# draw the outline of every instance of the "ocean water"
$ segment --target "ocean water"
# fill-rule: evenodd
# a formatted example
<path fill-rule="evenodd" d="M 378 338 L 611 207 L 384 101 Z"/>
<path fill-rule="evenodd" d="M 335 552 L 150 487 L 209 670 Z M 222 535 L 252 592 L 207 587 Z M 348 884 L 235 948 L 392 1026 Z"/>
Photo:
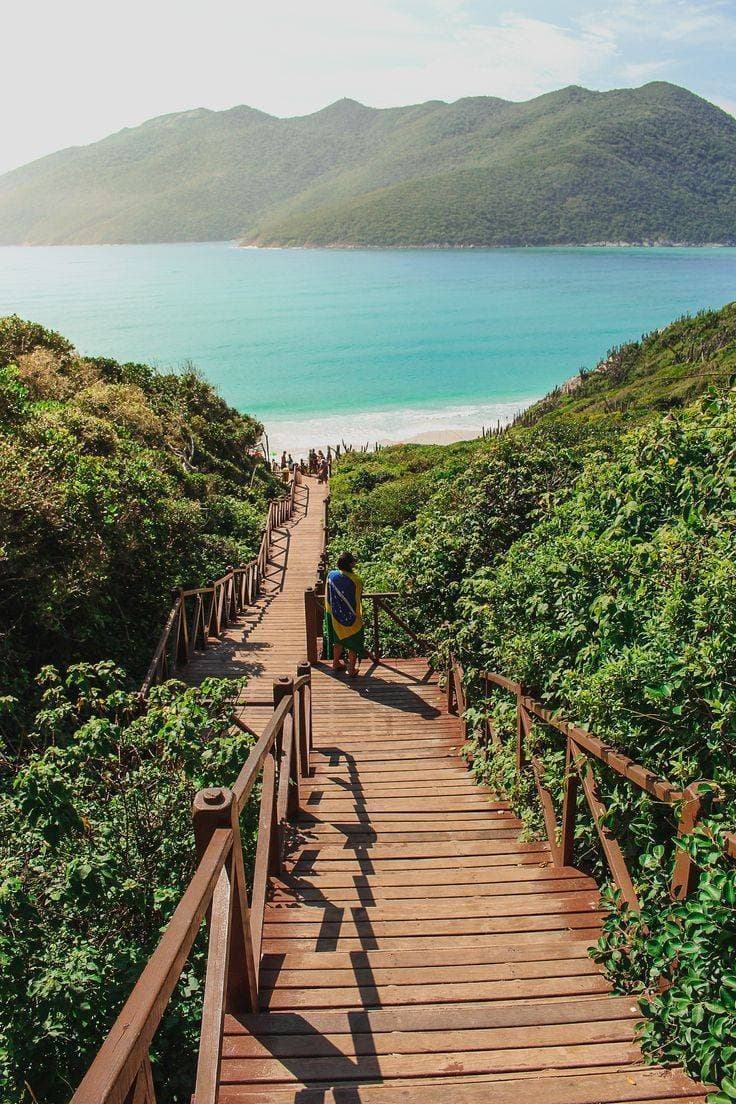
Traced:
<path fill-rule="evenodd" d="M 637 337 L 683 314 L 736 299 L 736 251 L 723 248 L 562 248 L 558 249 L 355 251 L 240 249 L 229 243 L 167 245 L 0 248 L 0 315 L 14 312 L 64 332 L 85 353 L 144 360 L 166 368 L 194 362 L 234 406 L 257 415 L 267 424 L 272 450 L 287 447 L 296 452 L 342 439 L 355 445 L 448 431 L 471 436 L 512 414 L 585 366 L 593 366 L 612 345 Z"/>

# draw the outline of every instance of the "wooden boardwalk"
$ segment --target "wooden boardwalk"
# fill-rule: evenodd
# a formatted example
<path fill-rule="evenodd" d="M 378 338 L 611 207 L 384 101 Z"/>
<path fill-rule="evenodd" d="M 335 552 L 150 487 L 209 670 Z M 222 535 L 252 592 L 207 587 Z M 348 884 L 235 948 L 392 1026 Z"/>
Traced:
<path fill-rule="evenodd" d="M 602 924 L 595 882 L 572 867 L 554 868 L 547 843 L 519 843 L 520 824 L 502 800 L 472 782 L 460 753 L 461 725 L 447 710 L 436 677 L 422 660 L 384 661 L 352 681 L 320 665 L 312 671 L 314 751 L 311 777 L 304 783 L 285 870 L 273 883 L 265 914 L 260 1013 L 224 1020 L 219 1099 L 225 1104 L 331 1104 L 409 1104 L 541 1101 L 550 1104 L 638 1101 L 703 1102 L 706 1093 L 678 1070 L 645 1067 L 633 1035 L 639 1012 L 631 999 L 610 996 L 608 985 L 587 953 Z M 259 731 L 267 719 L 273 678 L 292 673 L 305 652 L 303 591 L 313 583 L 320 548 L 323 489 L 311 480 L 300 491 L 299 515 L 279 532 L 266 593 L 254 611 L 192 665 L 189 676 L 250 674 L 243 706 L 246 721 Z"/>
<path fill-rule="evenodd" d="M 242 615 L 223 635 L 222 640 L 197 657 L 184 672 L 184 678 L 197 683 L 207 676 L 249 679 L 242 697 L 241 718 L 258 733 L 263 728 L 273 707 L 273 681 L 284 675 L 293 677 L 297 665 L 305 659 L 304 590 L 314 584 L 318 558 L 322 548 L 323 508 L 327 487 L 308 477 L 296 490 L 295 517 L 275 531 L 266 577 L 259 600 Z"/>

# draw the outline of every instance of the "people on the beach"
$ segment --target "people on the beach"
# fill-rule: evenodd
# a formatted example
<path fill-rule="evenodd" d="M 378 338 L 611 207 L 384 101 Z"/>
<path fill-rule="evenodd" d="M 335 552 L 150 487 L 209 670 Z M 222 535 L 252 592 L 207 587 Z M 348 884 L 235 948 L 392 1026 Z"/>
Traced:
<path fill-rule="evenodd" d="M 338 458 L 340 449 L 333 449 L 328 445 L 326 456 L 322 449 L 317 450 L 310 448 L 308 452 L 308 457 L 306 462 L 302 459 L 295 461 L 292 453 L 285 450 L 281 452 L 280 460 L 275 453 L 271 465 L 273 472 L 282 477 L 284 471 L 292 473 L 297 466 L 303 474 L 317 475 L 319 482 L 324 482 L 328 479 L 333 455 Z"/>
<path fill-rule="evenodd" d="M 345 671 L 353 678 L 359 673 L 359 664 L 365 653 L 364 642 L 364 630 L 361 601 L 363 588 L 362 579 L 355 573 L 356 559 L 350 552 L 342 552 L 337 561 L 337 569 L 329 572 L 325 587 L 324 650 L 325 658 L 332 660 L 333 672 Z"/>

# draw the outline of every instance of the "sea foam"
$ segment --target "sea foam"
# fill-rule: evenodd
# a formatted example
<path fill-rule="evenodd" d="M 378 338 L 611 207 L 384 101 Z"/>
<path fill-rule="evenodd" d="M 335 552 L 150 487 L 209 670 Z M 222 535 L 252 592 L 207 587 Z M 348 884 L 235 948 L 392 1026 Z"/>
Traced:
<path fill-rule="evenodd" d="M 434 407 L 428 408 L 421 407 L 355 412 L 297 418 L 278 418 L 272 416 L 264 420 L 272 455 L 286 449 L 296 458 L 307 453 L 309 449 L 344 444 L 359 449 L 367 445 L 372 449 L 376 442 L 382 445 L 414 441 L 446 443 L 452 440 L 470 439 L 480 436 L 483 428 L 509 424 L 517 413 L 529 404 L 516 401 Z"/>

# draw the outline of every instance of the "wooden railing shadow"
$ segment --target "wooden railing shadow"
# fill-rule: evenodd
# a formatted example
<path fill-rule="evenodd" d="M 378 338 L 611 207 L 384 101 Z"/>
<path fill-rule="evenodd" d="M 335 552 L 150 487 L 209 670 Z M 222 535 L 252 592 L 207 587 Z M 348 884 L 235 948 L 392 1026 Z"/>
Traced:
<path fill-rule="evenodd" d="M 248 1030 L 300 1081 L 306 1080 L 305 1060 L 317 1057 L 330 1057 L 337 1062 L 325 1093 L 338 1086 L 347 1100 L 359 1101 L 358 1088 L 352 1089 L 343 1082 L 362 1078 L 377 1083 L 381 1080 L 380 1064 L 368 1012 L 382 1008 L 379 991 L 367 952 L 376 949 L 378 943 L 366 919 L 358 921 L 357 912 L 374 904 L 371 892 L 359 883 L 375 870 L 362 844 L 356 851 L 360 872 L 354 879 L 358 905 L 350 909 L 361 944 L 361 951 L 350 951 L 350 961 L 362 1009 L 348 1011 L 347 1015 L 355 1058 L 346 1054 L 315 1029 L 306 1017 L 294 1012 L 270 1011 L 270 997 L 264 996 L 262 1010 L 271 1014 L 267 1032 L 259 1033 L 254 1018 L 245 1017 L 240 1022 L 244 1030 Z M 320 930 L 315 940 L 315 950 L 330 952 L 337 950 L 341 925 L 347 911 L 346 907 L 336 905 L 298 871 L 299 859 L 290 874 L 281 873 L 278 885 L 292 890 L 296 902 L 308 902 L 310 906 L 323 908 L 323 915 Z M 306 1054 L 298 1057 L 282 1055 L 269 1041 L 273 1038 L 274 1020 L 281 1016 L 288 1017 L 290 1033 L 310 1037 Z M 371 825 L 358 766 L 354 756 L 344 756 L 348 766 L 348 778 L 359 822 L 367 830 Z M 263 957 L 262 988 L 274 993 L 285 956 L 270 954 Z M 300 829 L 305 823 L 305 811 L 311 806 L 309 800 L 301 805 L 298 823 Z M 303 836 L 298 831 L 292 834 L 291 850 L 303 844 Z M 352 833 L 346 832 L 346 848 Z"/>
<path fill-rule="evenodd" d="M 390 707 L 404 713 L 409 713 L 427 720 L 435 719 L 442 715 L 441 711 L 412 690 L 410 686 L 382 678 L 374 672 L 380 669 L 377 664 L 370 668 L 363 674 L 353 677 L 334 671 L 328 666 L 322 665 L 320 670 L 324 677 L 337 681 L 347 690 L 368 702 L 380 701 L 382 690 L 390 694 Z M 421 684 L 419 679 L 415 684 Z"/>
<path fill-rule="evenodd" d="M 267 599 L 271 599 L 283 591 L 288 565 L 291 542 L 291 535 L 289 530 L 284 528 L 277 528 L 273 530 L 266 570 L 263 581 L 265 592 L 263 596 Z M 264 613 L 267 606 L 267 601 L 263 607 Z"/>
<path fill-rule="evenodd" d="M 342 1083 L 357 1078 L 380 1080 L 380 1066 L 366 1010 L 348 1012 L 355 1057 L 344 1053 L 299 1014 L 268 1011 L 269 999 L 263 999 L 261 969 L 264 915 L 271 876 L 283 874 L 286 855 L 309 827 L 300 821 L 300 785 L 308 775 L 312 738 L 311 670 L 306 662 L 298 667 L 296 679 L 285 677 L 274 682 L 274 712 L 231 788 L 211 788 L 198 792 L 193 803 L 193 825 L 198 859 L 196 869 L 157 947 L 74 1096 L 71 1104 L 156 1104 L 149 1053 L 151 1044 L 205 919 L 208 931 L 207 961 L 195 1093 L 196 1104 L 216 1104 L 226 1015 L 260 1040 L 295 1077 L 302 1077 L 308 1058 L 317 1055 L 337 1061 L 332 1079 L 346 1100 L 359 1100 L 359 1089 Z M 380 1007 L 377 988 L 366 953 L 378 944 L 365 918 L 356 914 L 370 903 L 356 879 L 359 903 L 351 910 L 363 948 L 350 954 L 357 986 L 367 1009 Z M 370 841 L 370 823 L 355 758 L 350 757 L 349 778 L 363 832 L 357 842 L 346 824 L 346 847 L 354 847 L 359 855 L 360 880 L 373 871 L 366 849 Z M 239 820 L 259 780 L 261 789 L 255 862 L 250 891 L 247 887 Z M 314 1037 L 307 1056 L 282 1056 L 272 1043 L 274 1017 L 284 1016 L 300 1035 Z M 324 908 L 321 929 L 316 940 L 317 949 L 335 948 L 345 910 L 319 895 Z M 265 1012 L 271 1031 L 258 1033 Z M 265 959 L 273 967 L 273 955 Z"/>

